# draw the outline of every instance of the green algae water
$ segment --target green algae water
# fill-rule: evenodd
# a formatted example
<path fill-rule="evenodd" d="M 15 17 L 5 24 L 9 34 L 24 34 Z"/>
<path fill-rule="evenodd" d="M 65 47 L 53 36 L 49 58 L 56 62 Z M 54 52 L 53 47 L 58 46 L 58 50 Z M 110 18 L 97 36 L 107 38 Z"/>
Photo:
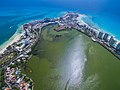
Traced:
<path fill-rule="evenodd" d="M 98 44 L 93 42 L 86 36 L 76 30 L 72 29 L 73 30 L 67 30 L 59 32 L 54 31 L 54 29 L 58 26 L 56 25 L 51 25 L 44 28 L 43 28 L 40 40 L 34 50 L 35 53 L 30 60 L 27 65 L 28 67 L 32 72 L 25 72 L 29 77 L 33 79 L 34 83 L 34 90 L 119 90 L 120 88 L 120 81 L 119 83 L 120 77 L 119 79 L 120 74 L 119 70 L 120 66 L 120 61 L 104 48 Z"/>
<path fill-rule="evenodd" d="M 88 37 L 84 36 L 86 44 L 87 44 L 86 55 L 87 53 L 87 61 L 85 65 L 84 74 L 84 79 L 82 83 L 82 90 L 120 90 L 120 76 L 119 78 L 120 74 L 120 70 L 119 72 L 120 64 L 120 60 L 118 59 L 107 50 L 97 43 L 92 42 Z"/>

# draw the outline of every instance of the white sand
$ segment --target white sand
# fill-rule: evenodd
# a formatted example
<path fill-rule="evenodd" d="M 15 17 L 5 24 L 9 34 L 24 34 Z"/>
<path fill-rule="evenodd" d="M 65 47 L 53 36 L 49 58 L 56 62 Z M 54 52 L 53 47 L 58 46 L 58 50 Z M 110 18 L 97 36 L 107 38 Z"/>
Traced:
<path fill-rule="evenodd" d="M 79 17 L 78 15 L 77 19 L 81 25 L 83 24 L 84 25 L 88 25 L 81 19 L 84 17 L 85 17 L 87 16 L 83 14 L 79 14 Z"/>
<path fill-rule="evenodd" d="M 15 42 L 17 42 L 21 39 L 20 38 L 24 33 L 23 31 L 21 34 L 17 33 L 17 30 L 16 32 L 10 39 L 0 46 L 0 54 L 1 54 L 5 51 L 7 47 L 11 45 Z"/>
<path fill-rule="evenodd" d="M 20 34 L 17 33 L 18 29 L 16 32 L 10 39 L 0 46 L 0 54 L 2 54 L 6 49 L 6 48 L 15 42 L 17 42 L 21 39 L 19 38 L 25 33 L 23 32 Z M 78 15 L 80 16 L 76 19 L 80 22 L 78 23 L 85 24 L 88 25 L 81 19 L 87 15 L 81 14 Z"/>

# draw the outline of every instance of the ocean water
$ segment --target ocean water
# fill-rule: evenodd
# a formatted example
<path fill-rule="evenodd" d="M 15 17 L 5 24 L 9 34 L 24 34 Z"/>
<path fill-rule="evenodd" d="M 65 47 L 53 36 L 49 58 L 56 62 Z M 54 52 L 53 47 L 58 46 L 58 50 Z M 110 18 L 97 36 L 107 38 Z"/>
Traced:
<path fill-rule="evenodd" d="M 82 20 L 84 20 L 89 23 L 90 23 L 101 30 L 101 31 L 106 32 L 110 34 L 115 36 L 116 38 L 120 40 L 120 29 L 119 31 L 120 22 L 119 24 L 120 18 L 118 14 L 116 14 L 112 13 L 114 14 L 104 13 L 105 12 L 97 14 L 95 13 L 91 13 L 85 14 L 88 16 Z"/>
<path fill-rule="evenodd" d="M 37 20 L 42 19 L 46 17 L 52 17 L 50 18 L 58 17 L 64 14 L 64 12 L 60 12 L 62 11 L 57 9 L 57 10 L 54 9 L 44 8 L 40 7 L 42 8 L 17 8 L 19 9 L 11 8 L 1 8 L 0 11 L 0 45 L 4 45 L 4 43 L 8 44 L 6 42 L 9 40 L 13 40 L 9 38 L 14 38 L 15 36 L 16 35 L 20 33 L 21 33 L 21 31 L 17 29 L 23 24 L 29 22 L 33 20 Z"/>
<path fill-rule="evenodd" d="M 60 8 L 41 7 L 37 8 L 38 7 L 34 8 L 36 7 L 27 8 L 23 7 L 25 8 L 11 8 L 5 7 L 7 8 L 0 8 L 0 45 L 2 45 L 7 41 L 15 34 L 17 30 L 20 25 L 30 21 L 35 20 L 42 19 L 46 17 L 52 17 L 50 18 L 58 17 L 65 14 L 66 11 L 76 11 L 75 9 L 68 9 L 64 8 L 60 9 Z M 86 14 L 88 17 L 86 21 L 93 24 L 94 25 L 98 27 L 102 30 L 106 32 L 108 32 L 112 35 L 116 36 L 117 39 L 120 39 L 120 34 L 119 27 L 120 25 L 119 20 L 120 22 L 119 14 L 113 13 L 108 13 L 102 12 L 96 13 L 96 11 L 92 11 L 90 13 L 90 11 L 88 12 L 85 10 L 78 9 L 77 11 L 81 13 L 84 14 Z M 18 31 L 17 33 L 19 33 Z"/>

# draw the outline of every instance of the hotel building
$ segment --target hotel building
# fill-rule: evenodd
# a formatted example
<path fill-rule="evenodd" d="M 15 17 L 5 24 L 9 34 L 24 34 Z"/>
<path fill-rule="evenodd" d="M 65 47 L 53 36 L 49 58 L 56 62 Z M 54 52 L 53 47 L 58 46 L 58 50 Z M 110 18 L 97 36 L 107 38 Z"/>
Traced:
<path fill-rule="evenodd" d="M 113 37 L 111 37 L 109 41 L 109 45 L 113 48 L 116 48 L 117 44 L 117 40 Z"/>
<path fill-rule="evenodd" d="M 102 40 L 104 35 L 104 33 L 103 32 L 99 32 L 98 37 L 98 38 Z"/>

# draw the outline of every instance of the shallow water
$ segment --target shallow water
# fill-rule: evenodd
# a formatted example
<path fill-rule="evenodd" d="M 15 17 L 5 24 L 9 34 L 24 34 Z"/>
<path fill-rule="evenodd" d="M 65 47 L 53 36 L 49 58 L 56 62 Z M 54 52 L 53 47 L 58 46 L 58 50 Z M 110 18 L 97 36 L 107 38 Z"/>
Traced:
<path fill-rule="evenodd" d="M 86 60 L 85 45 L 83 39 L 81 35 L 79 35 L 75 37 L 72 41 L 68 43 L 69 47 L 68 47 L 66 52 L 64 53 L 67 53 L 63 56 L 62 60 L 63 59 L 62 71 L 67 73 L 64 73 L 64 79 L 66 83 L 66 87 L 67 89 L 65 90 L 70 89 L 81 88 L 79 87 L 82 81 L 83 75 L 84 66 L 87 59 Z"/>
<path fill-rule="evenodd" d="M 54 37 L 57 33 L 52 29 L 48 27 L 42 32 L 42 40 L 41 40 L 36 48 L 38 55 L 37 56 L 33 56 L 32 60 L 28 63 L 29 67 L 33 70 L 33 73 L 29 74 L 26 75 L 30 76 L 35 82 L 35 90 L 43 89 L 44 90 L 48 90 L 46 89 L 53 90 L 64 90 L 80 88 L 81 87 L 79 87 L 81 83 L 83 78 L 84 66 L 86 61 L 85 46 L 82 36 L 75 30 L 67 32 L 60 32 L 57 34 L 61 34 L 63 36 L 61 37 L 52 39 L 44 38 L 46 37 L 50 37 L 48 38 Z M 47 29 L 49 32 L 47 32 L 48 34 L 45 33 Z M 40 78 L 36 78 L 37 74 Z M 51 32 L 49 29 L 53 30 Z M 47 82 L 42 82 L 45 81 Z M 53 29 L 53 26 L 52 27 Z M 51 35 L 52 33 L 52 36 Z"/>
<path fill-rule="evenodd" d="M 109 33 L 110 35 L 114 35 L 116 38 L 120 40 L 120 33 L 119 29 L 120 23 L 119 22 L 120 20 L 119 15 L 112 13 L 114 14 L 104 13 L 97 13 L 99 14 L 93 13 L 87 13 L 87 16 L 84 18 L 83 19 L 85 22 L 91 25 L 96 27 L 102 31 Z"/>
<path fill-rule="evenodd" d="M 33 20 L 38 20 L 42 19 L 46 17 L 52 17 L 50 18 L 61 16 L 59 15 L 63 15 L 62 11 L 61 9 L 57 9 L 57 10 L 52 8 L 48 9 L 50 8 L 45 8 L 39 7 L 41 8 L 16 8 L 18 9 L 14 8 L 0 8 L 0 45 L 1 45 L 11 38 L 17 31 L 17 30 L 20 26 L 21 25 L 25 23 L 29 22 Z M 50 12 L 52 11 L 53 13 Z"/>
<path fill-rule="evenodd" d="M 51 27 L 47 27 L 43 30 L 41 39 L 37 47 L 36 48 L 38 54 L 33 56 L 31 60 L 28 63 L 28 67 L 34 72 L 30 73 L 25 73 L 31 78 L 32 78 L 35 83 L 35 90 L 41 90 L 39 89 L 46 90 L 119 90 L 120 88 L 120 84 L 119 82 L 120 78 L 120 74 L 119 70 L 120 66 L 120 61 L 114 56 L 104 48 L 100 45 L 91 41 L 91 39 L 77 31 L 73 30 L 73 31 L 54 32 L 53 28 L 54 28 L 52 25 Z M 52 37 L 57 34 L 61 34 L 62 36 L 58 38 L 54 38 Z M 48 32 L 45 31 L 48 30 Z M 53 38 L 53 39 L 49 39 L 52 38 Z"/>

